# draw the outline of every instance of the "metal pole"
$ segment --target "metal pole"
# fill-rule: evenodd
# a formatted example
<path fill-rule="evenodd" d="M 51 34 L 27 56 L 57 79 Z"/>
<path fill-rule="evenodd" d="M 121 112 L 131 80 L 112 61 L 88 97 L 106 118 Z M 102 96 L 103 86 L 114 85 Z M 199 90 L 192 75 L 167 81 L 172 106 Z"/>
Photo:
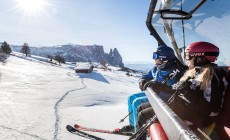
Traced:
<path fill-rule="evenodd" d="M 150 36 L 151 34 L 157 41 L 160 46 L 166 46 L 166 45 L 165 43 L 156 31 L 154 27 L 152 25 L 152 17 L 156 6 L 157 0 L 151 0 L 150 3 L 148 14 L 146 22 L 146 25 L 150 32 Z"/>
<path fill-rule="evenodd" d="M 168 21 L 166 19 L 162 19 L 163 21 L 164 27 L 166 31 L 166 33 L 173 47 L 177 57 L 180 61 L 183 65 L 184 64 L 181 54 L 180 49 L 179 51 L 178 46 L 176 42 L 175 38 L 173 34 L 172 29 L 170 29 Z M 166 7 L 170 5 L 162 5 L 162 9 L 167 9 L 170 7 Z"/>

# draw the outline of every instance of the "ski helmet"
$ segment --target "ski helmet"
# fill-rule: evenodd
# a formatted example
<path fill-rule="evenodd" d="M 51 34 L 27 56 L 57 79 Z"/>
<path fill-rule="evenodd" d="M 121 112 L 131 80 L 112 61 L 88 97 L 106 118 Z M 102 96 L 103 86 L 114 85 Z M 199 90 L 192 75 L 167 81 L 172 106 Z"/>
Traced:
<path fill-rule="evenodd" d="M 167 46 L 159 46 L 155 52 L 153 52 L 153 59 L 160 59 L 160 61 L 165 62 L 163 61 L 170 60 L 171 60 L 175 58 L 176 57 L 174 53 L 174 50 L 171 48 Z"/>
<path fill-rule="evenodd" d="M 213 44 L 206 42 L 195 42 L 191 44 L 186 48 L 186 49 L 185 53 L 188 53 L 188 56 L 186 56 L 188 60 L 192 58 L 192 57 L 196 57 L 203 56 L 210 62 L 215 62 L 215 61 L 219 55 L 219 48 Z"/>

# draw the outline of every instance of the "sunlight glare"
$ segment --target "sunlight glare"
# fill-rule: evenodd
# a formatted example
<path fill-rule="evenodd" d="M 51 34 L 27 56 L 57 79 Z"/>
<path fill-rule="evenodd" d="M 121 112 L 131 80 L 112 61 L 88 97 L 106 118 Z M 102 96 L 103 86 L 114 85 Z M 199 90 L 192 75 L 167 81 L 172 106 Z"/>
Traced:
<path fill-rule="evenodd" d="M 25 13 L 25 14 L 30 16 L 35 15 L 42 14 L 43 11 L 44 13 L 44 9 L 47 4 L 48 3 L 44 0 L 18 0 L 18 5 L 20 9 L 22 9 Z"/>

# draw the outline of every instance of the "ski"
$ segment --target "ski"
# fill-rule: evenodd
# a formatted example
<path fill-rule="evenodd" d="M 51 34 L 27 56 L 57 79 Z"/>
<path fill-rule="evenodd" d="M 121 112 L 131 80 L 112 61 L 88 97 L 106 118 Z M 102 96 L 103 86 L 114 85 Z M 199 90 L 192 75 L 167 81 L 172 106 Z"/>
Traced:
<path fill-rule="evenodd" d="M 83 137 L 91 140 L 105 140 L 105 139 L 95 136 L 91 134 L 86 133 L 76 129 L 70 125 L 67 125 L 66 128 L 70 133 Z"/>
<path fill-rule="evenodd" d="M 79 130 L 88 131 L 95 132 L 104 133 L 111 134 L 122 135 L 127 136 L 131 136 L 135 133 L 129 132 L 120 132 L 120 128 L 117 128 L 111 131 L 109 130 L 97 129 L 95 128 L 85 127 L 78 124 L 75 124 L 74 127 L 75 129 Z"/>

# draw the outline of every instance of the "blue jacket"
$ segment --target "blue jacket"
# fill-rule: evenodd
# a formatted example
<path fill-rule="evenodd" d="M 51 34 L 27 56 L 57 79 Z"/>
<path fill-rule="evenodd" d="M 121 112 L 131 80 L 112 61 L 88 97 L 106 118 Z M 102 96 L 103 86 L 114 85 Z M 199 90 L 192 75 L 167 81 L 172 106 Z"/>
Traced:
<path fill-rule="evenodd" d="M 141 77 L 141 79 L 157 81 L 157 82 L 161 82 L 162 83 L 165 79 L 167 85 L 170 86 L 174 84 L 179 81 L 180 77 L 181 78 L 185 71 L 187 67 L 179 65 L 178 62 L 174 61 L 170 63 L 165 68 L 161 69 L 157 68 L 157 66 L 154 66 L 153 69 L 146 74 Z M 166 76 L 167 78 L 170 74 L 171 75 L 175 74 L 175 76 L 171 76 L 172 77 L 167 80 L 166 80 Z M 176 74 L 174 73 L 177 72 Z"/>

